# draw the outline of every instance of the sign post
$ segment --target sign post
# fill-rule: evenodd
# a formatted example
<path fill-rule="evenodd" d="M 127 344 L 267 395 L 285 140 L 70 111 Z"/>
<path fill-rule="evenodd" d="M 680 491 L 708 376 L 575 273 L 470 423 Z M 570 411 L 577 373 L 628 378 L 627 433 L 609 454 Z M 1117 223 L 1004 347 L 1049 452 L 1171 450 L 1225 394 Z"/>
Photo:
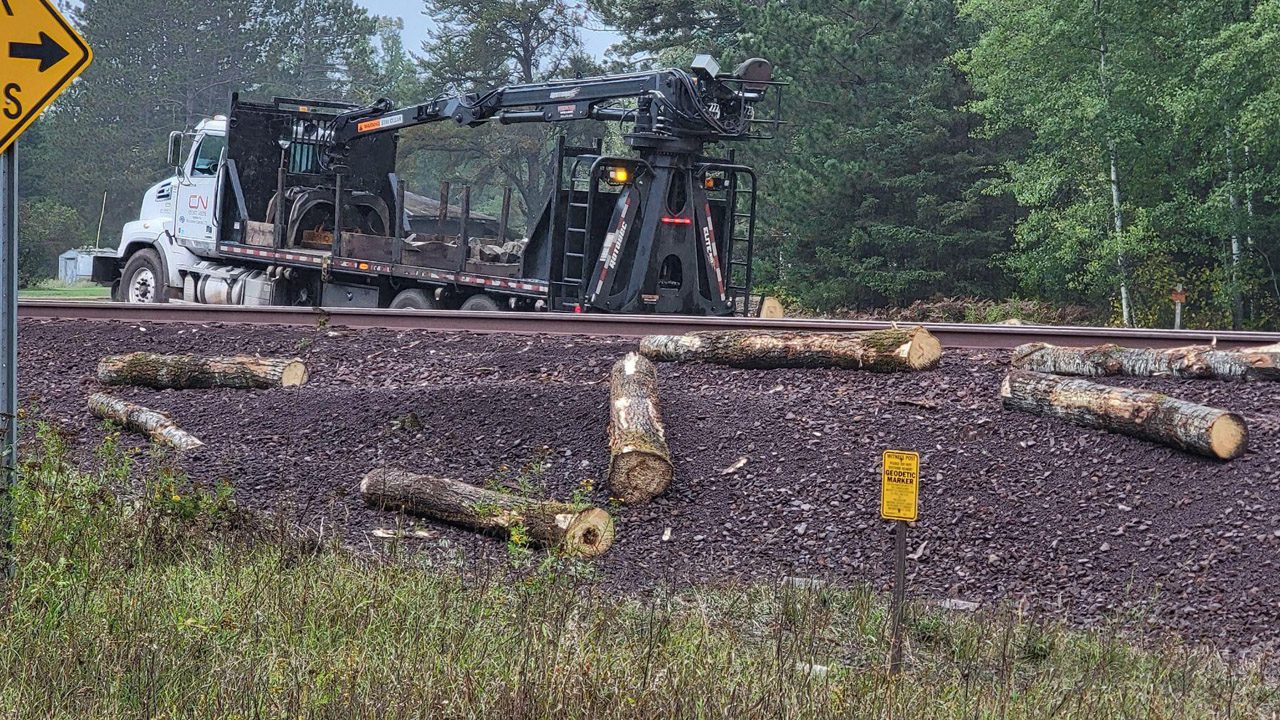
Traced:
<path fill-rule="evenodd" d="M 882 477 L 881 518 L 895 521 L 894 583 L 892 606 L 892 622 L 890 660 L 889 668 L 890 674 L 899 674 L 902 664 L 902 627 L 906 595 L 906 535 L 908 523 L 916 521 L 918 516 L 919 472 L 919 456 L 917 452 L 886 450 L 882 457 Z"/>
<path fill-rule="evenodd" d="M 3 574 L 10 578 L 13 570 L 11 547 L 12 514 L 11 489 L 17 465 L 17 198 L 18 193 L 16 140 L 49 105 L 92 61 L 92 51 L 49 0 L 0 0 L 0 182 L 0 421 L 4 422 L 0 450 L 0 533 L 3 543 Z"/>
<path fill-rule="evenodd" d="M 1183 306 L 1186 300 L 1186 295 L 1183 285 L 1179 282 L 1171 293 L 1171 299 L 1175 306 L 1174 330 L 1181 330 Z"/>

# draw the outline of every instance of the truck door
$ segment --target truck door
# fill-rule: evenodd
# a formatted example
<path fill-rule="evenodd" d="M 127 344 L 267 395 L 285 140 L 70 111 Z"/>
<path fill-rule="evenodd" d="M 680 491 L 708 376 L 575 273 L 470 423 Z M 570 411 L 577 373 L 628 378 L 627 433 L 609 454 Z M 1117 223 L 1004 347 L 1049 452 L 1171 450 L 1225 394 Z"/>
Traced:
<path fill-rule="evenodd" d="M 179 182 L 175 200 L 175 230 L 179 243 L 190 247 L 206 243 L 211 246 L 215 238 L 214 205 L 216 197 L 219 165 L 226 142 L 225 136 L 205 134 L 197 137 L 197 142 L 190 155 L 185 173 L 187 182 Z"/>

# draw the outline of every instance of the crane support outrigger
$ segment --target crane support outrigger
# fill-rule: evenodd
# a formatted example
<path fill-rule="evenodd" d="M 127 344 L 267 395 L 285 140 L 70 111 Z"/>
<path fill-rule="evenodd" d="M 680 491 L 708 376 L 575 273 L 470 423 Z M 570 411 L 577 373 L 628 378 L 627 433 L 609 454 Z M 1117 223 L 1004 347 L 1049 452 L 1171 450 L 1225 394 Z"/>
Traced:
<path fill-rule="evenodd" d="M 211 243 L 198 265 L 181 273 L 182 298 L 194 301 L 376 306 L 547 309 L 560 311 L 726 315 L 748 311 L 756 197 L 756 174 L 732 158 L 706 156 L 708 144 L 764 137 L 779 124 L 776 109 L 767 120 L 755 115 L 773 81 L 770 63 L 755 58 L 724 74 L 708 56 L 699 56 L 690 70 L 669 69 L 512 85 L 480 93 L 448 94 L 398 110 L 386 99 L 364 106 L 280 98 L 270 103 L 245 102 L 234 96 L 218 166 L 214 216 L 208 226 Z M 620 122 L 634 157 L 605 156 L 601 146 L 573 147 L 558 139 L 551 193 L 523 243 L 508 238 L 509 190 L 500 219 L 480 218 L 471 212 L 469 188 L 463 191 L 461 209 L 451 212 L 449 187 L 426 221 L 413 222 L 395 165 L 398 130 L 444 121 L 473 127 L 488 123 L 557 123 L 586 119 Z"/>

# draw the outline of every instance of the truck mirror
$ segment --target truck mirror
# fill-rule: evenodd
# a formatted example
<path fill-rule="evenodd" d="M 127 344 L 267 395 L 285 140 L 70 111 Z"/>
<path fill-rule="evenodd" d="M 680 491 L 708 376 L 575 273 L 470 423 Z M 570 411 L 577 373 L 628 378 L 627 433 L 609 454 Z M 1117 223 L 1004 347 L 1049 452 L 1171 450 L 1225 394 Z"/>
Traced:
<path fill-rule="evenodd" d="M 168 166 L 176 168 L 182 165 L 181 156 L 183 132 L 178 131 L 172 131 L 169 136 L 167 158 Z"/>

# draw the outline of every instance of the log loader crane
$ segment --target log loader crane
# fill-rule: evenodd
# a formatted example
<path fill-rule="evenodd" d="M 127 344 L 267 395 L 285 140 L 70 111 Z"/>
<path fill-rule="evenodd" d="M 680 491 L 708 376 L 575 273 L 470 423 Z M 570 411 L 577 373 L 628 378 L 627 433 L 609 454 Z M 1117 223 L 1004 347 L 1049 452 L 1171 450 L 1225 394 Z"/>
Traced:
<path fill-rule="evenodd" d="M 148 191 L 140 219 L 126 225 L 116 256 L 95 259 L 94 280 L 114 283 L 116 300 L 135 302 L 183 301 L 224 304 L 535 310 L 710 315 L 745 313 L 749 308 L 757 184 L 755 173 L 732 158 L 707 156 L 707 145 L 765 137 L 779 125 L 780 95 L 768 117 L 757 117 L 757 108 L 775 83 L 769 62 L 754 58 L 725 74 L 709 56 L 698 56 L 690 70 L 669 69 L 511 85 L 480 93 L 448 94 L 399 110 L 385 99 L 366 106 L 278 97 L 271 103 L 248 102 L 233 94 L 229 116 L 201 122 L 185 162 L 180 160 L 184 133 L 170 135 L 170 161 L 176 174 Z M 634 157 L 608 156 L 598 140 L 593 147 L 574 147 L 558 139 L 549 197 L 523 240 L 509 235 L 510 189 L 506 191 L 500 218 L 481 217 L 470 210 L 470 188 L 462 189 L 460 208 L 452 205 L 446 183 L 439 204 L 415 215 L 395 166 L 398 131 L 439 121 L 465 125 L 568 122 L 589 119 L 618 122 Z"/>

